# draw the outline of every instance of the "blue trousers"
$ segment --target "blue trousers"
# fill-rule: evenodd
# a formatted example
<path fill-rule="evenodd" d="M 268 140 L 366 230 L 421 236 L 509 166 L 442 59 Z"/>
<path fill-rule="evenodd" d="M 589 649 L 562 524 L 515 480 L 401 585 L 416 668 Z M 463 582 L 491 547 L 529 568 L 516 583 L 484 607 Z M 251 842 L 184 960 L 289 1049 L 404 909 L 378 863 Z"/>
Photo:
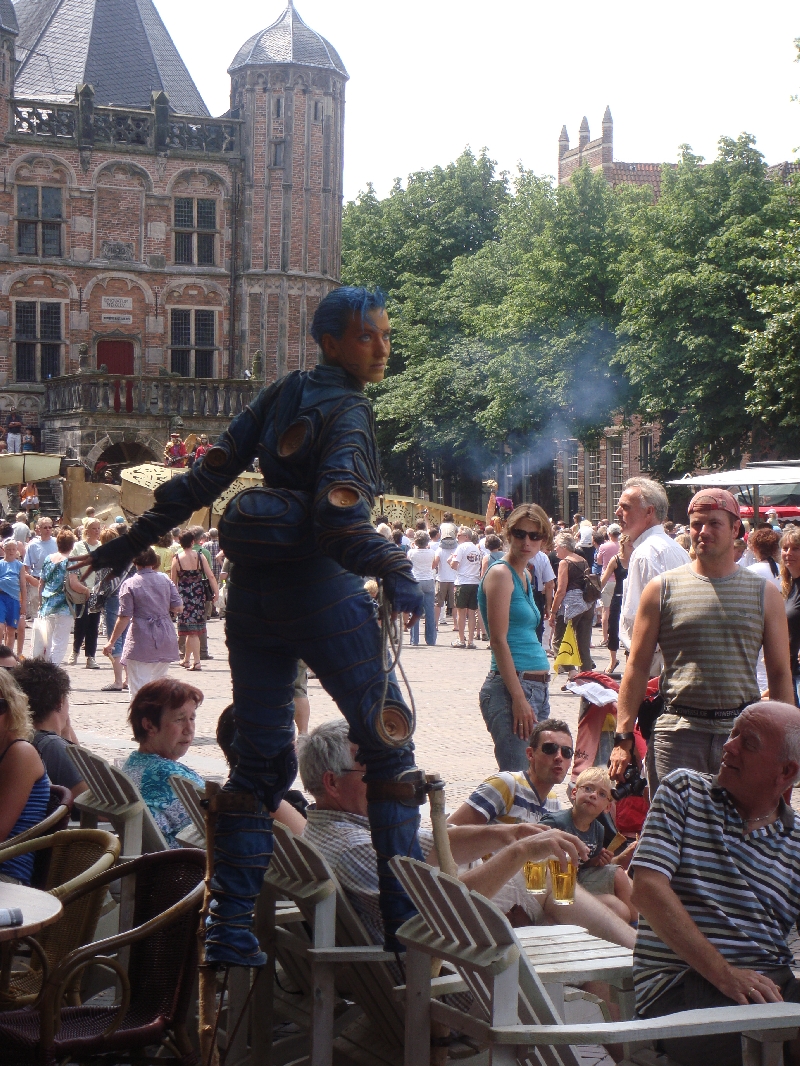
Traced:
<path fill-rule="evenodd" d="M 419 581 L 419 588 L 423 595 L 424 611 L 425 641 L 430 646 L 436 645 L 437 636 L 437 621 L 435 607 L 435 581 Z M 420 628 L 419 618 L 410 628 L 410 644 L 419 644 Z"/>
<path fill-rule="evenodd" d="M 362 579 L 343 570 L 338 564 L 323 556 L 310 562 L 253 570 L 235 565 L 230 574 L 226 615 L 226 634 L 233 685 L 236 731 L 233 749 L 239 761 L 225 789 L 255 793 L 260 802 L 255 814 L 221 814 L 217 823 L 214 862 L 213 898 L 206 936 L 206 955 L 209 961 L 258 965 L 264 961 L 251 930 L 253 908 L 272 850 L 271 810 L 275 809 L 295 777 L 293 698 L 298 658 L 307 663 L 348 720 L 350 739 L 359 746 L 358 759 L 366 765 L 365 781 L 394 780 L 399 773 L 414 766 L 413 743 L 397 749 L 382 743 L 375 726 L 382 708 L 384 679 L 381 632 Z M 373 842 L 377 855 L 381 907 L 388 950 L 400 950 L 393 933 L 416 912 L 387 865 L 395 853 L 422 858 L 417 839 L 418 809 L 393 802 L 370 802 L 368 812 Z M 395 679 L 390 676 L 386 700 L 404 705 Z"/>

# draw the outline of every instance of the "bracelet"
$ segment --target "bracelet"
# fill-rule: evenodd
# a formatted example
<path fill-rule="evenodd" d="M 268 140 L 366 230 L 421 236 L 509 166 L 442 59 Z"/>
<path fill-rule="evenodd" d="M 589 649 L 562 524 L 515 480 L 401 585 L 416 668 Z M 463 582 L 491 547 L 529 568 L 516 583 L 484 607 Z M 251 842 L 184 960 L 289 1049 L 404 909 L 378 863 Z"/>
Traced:
<path fill-rule="evenodd" d="M 623 732 L 618 732 L 614 734 L 613 742 L 615 747 L 623 747 L 626 741 L 631 741 L 631 752 L 633 748 L 634 732 L 630 731 Z"/>

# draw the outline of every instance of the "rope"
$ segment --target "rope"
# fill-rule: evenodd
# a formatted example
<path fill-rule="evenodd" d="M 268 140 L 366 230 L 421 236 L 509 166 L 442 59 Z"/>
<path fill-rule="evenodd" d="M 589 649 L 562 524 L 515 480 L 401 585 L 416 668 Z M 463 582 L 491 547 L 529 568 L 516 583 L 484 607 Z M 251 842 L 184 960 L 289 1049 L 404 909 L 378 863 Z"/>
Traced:
<path fill-rule="evenodd" d="M 391 618 L 391 612 L 389 603 L 384 594 L 383 582 L 379 581 L 379 608 L 382 626 L 382 641 L 381 658 L 383 674 L 383 689 L 379 714 L 382 715 L 385 705 L 390 674 L 397 666 L 408 694 L 409 705 L 412 713 L 412 724 L 416 719 L 416 708 L 411 687 L 401 661 L 402 638 L 398 639 L 396 625 Z M 392 658 L 387 654 L 391 646 Z"/>

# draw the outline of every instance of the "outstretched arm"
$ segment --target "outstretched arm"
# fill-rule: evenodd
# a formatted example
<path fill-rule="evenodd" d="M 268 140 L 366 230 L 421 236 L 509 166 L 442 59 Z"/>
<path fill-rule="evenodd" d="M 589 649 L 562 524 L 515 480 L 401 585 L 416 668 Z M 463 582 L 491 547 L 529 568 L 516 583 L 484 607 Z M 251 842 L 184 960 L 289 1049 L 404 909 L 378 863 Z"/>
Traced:
<path fill-rule="evenodd" d="M 96 568 L 111 567 L 117 574 L 139 552 L 157 540 L 168 530 L 185 522 L 195 511 L 208 506 L 245 470 L 255 455 L 264 422 L 277 390 L 274 384 L 261 392 L 252 404 L 237 416 L 200 463 L 180 476 L 174 477 L 156 489 L 154 506 L 138 518 L 127 534 L 102 545 L 80 563 Z"/>

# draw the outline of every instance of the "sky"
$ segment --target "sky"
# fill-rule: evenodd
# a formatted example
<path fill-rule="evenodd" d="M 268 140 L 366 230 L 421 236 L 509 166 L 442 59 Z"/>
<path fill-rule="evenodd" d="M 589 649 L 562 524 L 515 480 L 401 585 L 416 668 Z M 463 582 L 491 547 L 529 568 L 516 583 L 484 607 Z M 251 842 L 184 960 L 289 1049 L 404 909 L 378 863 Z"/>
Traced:
<path fill-rule="evenodd" d="M 477 152 L 485 146 L 500 169 L 515 172 L 519 163 L 541 175 L 556 173 L 558 136 L 565 123 L 574 147 L 582 117 L 587 116 L 593 138 L 600 135 L 602 114 L 608 103 L 614 119 L 614 159 L 629 162 L 674 161 L 683 142 L 707 158 L 713 158 L 719 136 L 749 132 L 770 164 L 792 158 L 800 142 L 800 105 L 789 98 L 800 90 L 800 71 L 793 42 L 800 34 L 800 8 L 788 0 L 768 0 L 763 6 L 740 0 L 673 0 L 669 5 L 630 0 L 582 1 L 543 4 L 535 0 L 505 0 L 504 4 L 458 0 L 295 0 L 301 18 L 336 47 L 351 77 L 346 90 L 344 193 L 347 201 L 372 182 L 380 196 L 387 194 L 395 178 L 453 161 L 467 145 Z M 229 107 L 229 64 L 245 40 L 280 17 L 284 0 L 154 0 L 211 113 L 219 116 Z"/>

